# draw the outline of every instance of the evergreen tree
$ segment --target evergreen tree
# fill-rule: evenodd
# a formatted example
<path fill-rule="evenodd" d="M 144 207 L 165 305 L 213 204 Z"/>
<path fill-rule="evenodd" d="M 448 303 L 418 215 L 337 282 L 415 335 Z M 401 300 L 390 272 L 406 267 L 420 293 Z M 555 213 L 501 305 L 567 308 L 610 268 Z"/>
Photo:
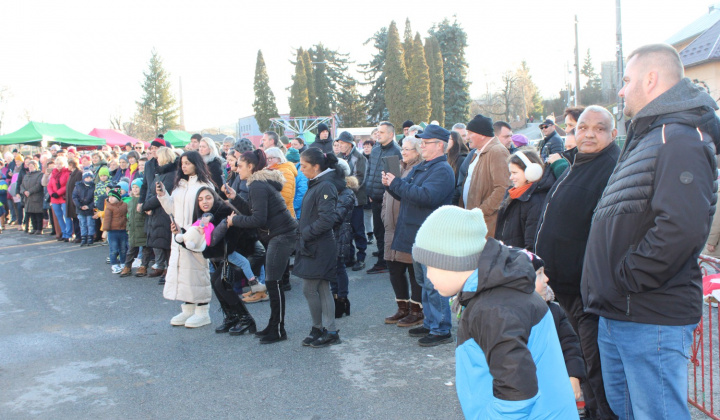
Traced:
<path fill-rule="evenodd" d="M 359 93 L 357 89 L 357 82 L 351 79 L 349 82 L 347 87 L 341 90 L 338 96 L 338 112 L 340 119 L 341 127 L 363 127 L 366 123 L 366 115 L 364 107 L 363 98 Z"/>
<path fill-rule="evenodd" d="M 310 54 L 308 50 L 305 50 L 303 56 L 303 61 L 306 73 L 307 86 L 308 94 L 308 115 L 316 115 L 315 112 L 316 95 L 315 88 L 314 71 L 312 61 Z"/>
<path fill-rule="evenodd" d="M 330 116 L 332 112 L 331 108 L 332 104 L 332 100 L 329 82 L 327 75 L 327 68 L 325 50 L 322 44 L 320 44 L 315 46 L 312 57 L 317 64 L 316 64 L 313 72 L 315 80 L 315 88 L 316 100 L 314 113 L 318 116 Z"/>
<path fill-rule="evenodd" d="M 143 116 L 143 123 L 148 125 L 148 129 L 151 129 L 155 133 L 163 133 L 168 130 L 175 129 L 178 125 L 178 115 L 175 98 L 171 91 L 171 87 L 169 79 L 169 75 L 163 67 L 161 58 L 157 52 L 153 49 L 147 72 L 144 72 L 145 79 L 142 85 L 143 91 L 143 96 L 141 101 L 137 103 L 138 110 L 137 115 Z"/>
<path fill-rule="evenodd" d="M 467 79 L 468 64 L 465 58 L 465 47 L 467 47 L 467 35 L 457 21 L 451 23 L 446 19 L 439 24 L 432 27 L 429 33 L 437 38 L 443 59 L 444 77 L 444 88 L 445 122 L 446 126 L 451 126 L 459 122 L 466 123 L 469 118 L 470 104 L 471 100 L 469 90 L 470 84 Z"/>
<path fill-rule="evenodd" d="M 258 50 L 254 82 L 254 87 L 255 99 L 253 103 L 253 108 L 255 113 L 255 117 L 261 132 L 268 131 L 271 125 L 270 118 L 275 118 L 279 117 L 275 97 L 269 85 L 269 79 L 263 56 L 261 50 Z"/>
<path fill-rule="evenodd" d="M 408 77 L 404 59 L 404 54 L 396 24 L 392 20 L 388 33 L 388 41 L 385 66 L 385 82 L 386 86 L 385 97 L 387 106 L 389 113 L 389 119 L 396 127 L 400 127 L 402 123 L 408 116 Z"/>
<path fill-rule="evenodd" d="M 409 19 L 410 18 L 406 18 L 403 42 L 403 50 L 405 54 L 404 56 L 406 69 L 409 69 L 411 64 L 410 61 L 410 56 L 409 52 L 410 52 L 413 46 L 413 38 L 411 26 Z"/>
<path fill-rule="evenodd" d="M 421 38 L 419 33 L 417 33 L 410 49 L 405 51 L 405 57 L 409 56 L 408 79 L 408 113 L 411 120 L 419 124 L 421 121 L 429 122 L 431 110 L 430 81 L 429 71 Z"/>
<path fill-rule="evenodd" d="M 365 76 L 365 85 L 372 85 L 370 90 L 364 98 L 367 115 L 367 123 L 374 125 L 389 119 L 389 115 L 385 101 L 385 82 L 384 67 L 388 36 L 386 27 L 383 27 L 364 43 L 364 46 L 371 42 L 377 51 L 373 54 L 372 60 L 368 63 L 359 65 L 363 69 L 359 71 Z"/>
<path fill-rule="evenodd" d="M 590 105 L 597 104 L 602 101 L 602 85 L 601 80 L 597 73 L 596 74 L 591 58 L 590 51 L 588 48 L 580 74 L 581 73 L 587 80 L 585 87 L 580 90 L 579 102 L 583 105 Z"/>
<path fill-rule="evenodd" d="M 444 96 L 443 63 L 439 43 L 435 37 L 431 36 L 426 39 L 425 48 L 425 55 L 429 70 L 430 82 L 430 96 L 431 110 L 430 121 L 437 120 L 441 126 L 444 126 L 445 115 L 444 104 Z"/>
<path fill-rule="evenodd" d="M 527 63 L 523 60 L 520 67 L 517 69 L 516 74 L 519 93 L 522 96 L 516 111 L 523 118 L 527 118 L 532 115 L 540 118 L 542 111 L 542 99 L 539 94 L 539 90 L 533 81 Z M 524 110 L 525 115 L 521 115 Z"/>
<path fill-rule="evenodd" d="M 304 59 L 303 60 L 304 51 L 300 47 L 297 51 L 297 55 L 295 65 L 295 74 L 293 77 L 293 83 L 289 100 L 290 110 L 290 116 L 292 117 L 309 116 L 309 103 L 307 83 L 307 75 L 305 70 Z"/>
<path fill-rule="evenodd" d="M 338 99 L 340 90 L 347 88 L 352 83 L 353 79 L 348 76 L 349 62 L 349 54 L 343 53 L 325 48 L 324 50 L 327 62 L 326 72 L 330 93 L 332 110 L 337 110 L 339 101 Z"/>

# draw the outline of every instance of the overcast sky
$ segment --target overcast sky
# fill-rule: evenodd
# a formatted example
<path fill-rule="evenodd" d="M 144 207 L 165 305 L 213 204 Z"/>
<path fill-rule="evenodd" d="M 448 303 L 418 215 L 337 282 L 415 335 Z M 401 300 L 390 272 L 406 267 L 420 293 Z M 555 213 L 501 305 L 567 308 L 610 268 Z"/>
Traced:
<path fill-rule="evenodd" d="M 366 63 L 374 50 L 362 44 L 378 30 L 395 19 L 402 34 L 406 17 L 410 19 L 413 31 L 424 37 L 431 26 L 446 17 L 453 21 L 454 14 L 468 35 L 467 59 L 473 99 L 497 84 L 503 71 L 516 68 L 524 58 L 528 63 L 533 78 L 544 96 L 555 96 L 570 77 L 565 66 L 572 65 L 574 42 L 573 15 L 578 14 L 581 58 L 589 47 L 598 73 L 601 61 L 615 60 L 615 0 L 578 1 L 574 0 L 435 1 L 417 0 L 413 2 L 379 1 L 211 1 L 158 0 L 90 1 L 70 0 L 58 1 L 8 0 L 0 1 L 0 86 L 11 93 L 4 106 L 2 134 L 14 131 L 26 123 L 27 114 L 32 120 L 66 124 L 82 132 L 109 127 L 109 116 L 119 114 L 129 119 L 142 95 L 141 84 L 153 47 L 161 54 L 176 92 L 181 77 L 187 130 L 191 131 L 235 123 L 238 118 L 252 114 L 254 68 L 258 49 L 262 49 L 280 112 L 288 112 L 287 96 L 294 67 L 289 62 L 298 46 L 308 47 L 320 42 L 333 49 L 349 53 L 356 63 Z M 663 41 L 706 12 L 712 0 L 656 1 L 644 0 L 623 0 L 623 48 L 626 55 L 636 46 Z"/>

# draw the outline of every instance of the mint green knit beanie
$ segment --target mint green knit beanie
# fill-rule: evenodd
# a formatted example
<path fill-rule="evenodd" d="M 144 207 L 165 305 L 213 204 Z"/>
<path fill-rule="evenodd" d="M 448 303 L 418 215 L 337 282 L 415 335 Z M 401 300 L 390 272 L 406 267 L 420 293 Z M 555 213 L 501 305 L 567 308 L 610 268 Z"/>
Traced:
<path fill-rule="evenodd" d="M 486 236 L 488 232 L 483 213 L 480 209 L 466 210 L 456 206 L 445 205 L 435 210 L 424 222 L 418 231 L 412 251 L 412 255 L 414 260 L 427 266 L 450 271 L 469 271 L 477 269 L 479 257 L 486 243 Z"/>

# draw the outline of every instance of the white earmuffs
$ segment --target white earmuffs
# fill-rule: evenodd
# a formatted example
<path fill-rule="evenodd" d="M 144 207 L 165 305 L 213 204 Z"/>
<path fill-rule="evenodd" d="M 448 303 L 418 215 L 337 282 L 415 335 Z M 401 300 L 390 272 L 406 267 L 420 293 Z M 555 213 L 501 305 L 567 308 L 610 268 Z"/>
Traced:
<path fill-rule="evenodd" d="M 525 176 L 528 182 L 535 182 L 541 179 L 543 174 L 543 169 L 541 165 L 536 163 L 531 162 L 527 157 L 522 151 L 518 151 L 514 154 L 522 160 L 526 167 L 524 171 Z"/>

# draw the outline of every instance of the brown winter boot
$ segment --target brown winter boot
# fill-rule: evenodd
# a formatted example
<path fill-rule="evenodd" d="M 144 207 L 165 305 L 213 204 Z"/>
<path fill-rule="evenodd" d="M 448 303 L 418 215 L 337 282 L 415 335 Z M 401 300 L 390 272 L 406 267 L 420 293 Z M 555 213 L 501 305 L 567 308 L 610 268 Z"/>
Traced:
<path fill-rule="evenodd" d="M 411 300 L 409 306 L 410 310 L 408 315 L 397 322 L 397 327 L 410 327 L 423 324 L 424 316 L 422 310 L 422 305 Z"/>
<path fill-rule="evenodd" d="M 147 267 L 141 266 L 137 269 L 137 271 L 135 275 L 137 277 L 143 277 L 147 276 Z"/>
<path fill-rule="evenodd" d="M 127 277 L 131 275 L 132 273 L 131 267 L 124 266 L 121 272 L 120 273 L 120 277 Z"/>
<path fill-rule="evenodd" d="M 399 320 L 404 318 L 404 317 L 408 316 L 409 312 L 408 310 L 409 306 L 409 302 L 405 300 L 399 300 L 395 299 L 398 306 L 397 312 L 393 315 L 385 318 L 385 324 L 396 324 Z"/>

